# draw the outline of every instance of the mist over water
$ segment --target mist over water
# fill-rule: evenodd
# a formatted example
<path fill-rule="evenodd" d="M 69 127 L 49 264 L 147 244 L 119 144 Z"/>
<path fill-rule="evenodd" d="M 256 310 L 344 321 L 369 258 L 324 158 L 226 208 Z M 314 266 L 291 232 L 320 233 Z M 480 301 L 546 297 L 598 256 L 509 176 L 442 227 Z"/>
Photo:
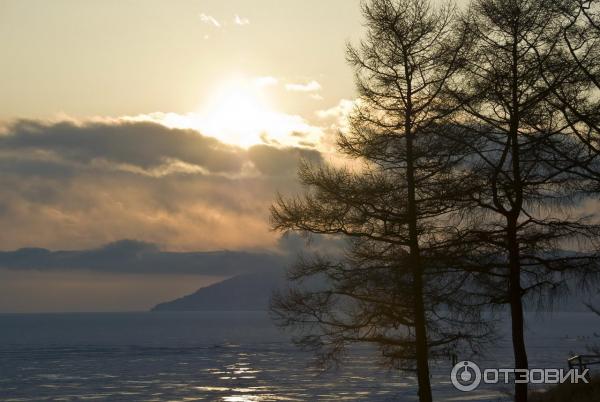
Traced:
<path fill-rule="evenodd" d="M 184 313 L 166 312 L 160 313 L 51 314 L 30 315 L 10 314 L 0 316 L 0 400 L 7 401 L 143 400 L 148 401 L 274 401 L 278 400 L 299 401 L 317 400 L 386 401 L 416 400 L 416 380 L 412 374 L 378 369 L 376 354 L 367 347 L 355 348 L 341 367 L 324 373 L 310 365 L 312 354 L 297 349 L 290 341 L 290 334 L 282 332 L 274 326 L 265 312 L 198 312 Z M 571 354 L 585 352 L 586 346 L 600 341 L 594 334 L 600 327 L 600 318 L 589 313 L 555 313 L 551 315 L 528 315 L 529 328 L 527 335 L 531 367 L 566 368 L 566 359 Z M 466 400 L 495 401 L 502 400 L 504 388 L 482 386 L 475 392 L 464 394 L 453 389 L 449 381 L 450 361 L 432 363 L 434 397 L 438 400 Z M 472 360 L 483 366 L 512 368 L 512 352 L 509 339 L 505 337 L 484 356 L 472 356 Z"/>

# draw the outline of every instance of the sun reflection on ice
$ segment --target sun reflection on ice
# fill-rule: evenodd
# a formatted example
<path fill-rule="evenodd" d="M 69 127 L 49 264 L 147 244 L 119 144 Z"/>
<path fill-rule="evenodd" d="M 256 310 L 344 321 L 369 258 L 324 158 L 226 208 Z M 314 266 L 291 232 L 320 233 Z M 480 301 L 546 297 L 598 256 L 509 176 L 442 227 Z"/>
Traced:
<path fill-rule="evenodd" d="M 222 384 L 218 386 L 200 386 L 195 388 L 200 391 L 220 394 L 218 400 L 226 402 L 264 402 L 268 401 L 297 400 L 284 397 L 276 394 L 274 387 L 268 386 L 261 381 L 257 380 L 257 375 L 263 371 L 253 368 L 249 359 L 251 355 L 244 353 L 240 353 L 236 355 L 229 355 L 236 360 L 232 363 L 223 365 L 222 367 L 205 369 L 210 373 L 216 377 Z"/>

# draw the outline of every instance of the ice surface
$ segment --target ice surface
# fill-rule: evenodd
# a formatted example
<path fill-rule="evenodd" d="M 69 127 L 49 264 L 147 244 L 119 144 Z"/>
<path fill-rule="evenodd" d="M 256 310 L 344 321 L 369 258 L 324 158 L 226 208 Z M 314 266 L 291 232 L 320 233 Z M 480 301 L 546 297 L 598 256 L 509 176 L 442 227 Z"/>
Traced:
<path fill-rule="evenodd" d="M 340 369 L 323 373 L 310 365 L 312 355 L 300 351 L 289 342 L 289 334 L 280 332 L 263 312 L 193 312 L 185 313 L 166 312 L 160 313 L 11 315 L 0 315 L 0 401 L 85 400 L 136 401 L 334 401 L 416 401 L 415 377 L 409 374 L 377 368 L 377 357 L 369 348 L 358 348 Z M 544 316 L 529 314 L 527 340 L 531 367 L 566 368 L 566 360 L 571 354 L 586 352 L 586 345 L 600 342 L 593 334 L 600 332 L 600 317 L 586 313 L 556 313 Z M 462 393 L 453 388 L 449 380 L 450 362 L 434 362 L 432 366 L 435 399 L 442 401 L 501 401 L 510 388 L 483 386 L 471 393 Z M 483 367 L 512 367 L 512 350 L 506 336 L 486 354 L 471 358 Z"/>

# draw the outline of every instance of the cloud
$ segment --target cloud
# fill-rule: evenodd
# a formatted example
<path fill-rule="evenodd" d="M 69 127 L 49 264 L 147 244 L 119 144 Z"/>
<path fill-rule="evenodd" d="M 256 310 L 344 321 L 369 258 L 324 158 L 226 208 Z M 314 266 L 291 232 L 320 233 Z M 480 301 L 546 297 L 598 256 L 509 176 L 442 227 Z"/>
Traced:
<path fill-rule="evenodd" d="M 298 92 L 313 92 L 320 91 L 322 88 L 319 82 L 312 80 L 312 81 L 305 83 L 289 83 L 285 85 L 285 89 L 289 91 Z"/>
<path fill-rule="evenodd" d="M 173 252 L 163 251 L 155 244 L 132 240 L 120 240 L 97 248 L 72 251 L 52 251 L 41 248 L 24 248 L 14 251 L 0 252 L 0 269 L 48 271 L 62 271 L 83 270 L 117 274 L 189 274 L 226 277 L 243 273 L 252 273 L 270 271 L 281 269 L 285 266 L 286 260 L 284 255 L 272 253 L 235 251 L 193 252 Z"/>
<path fill-rule="evenodd" d="M 214 17 L 210 15 L 203 13 L 199 14 L 199 15 L 201 22 L 212 26 L 216 28 L 221 28 L 222 24 Z"/>
<path fill-rule="evenodd" d="M 157 244 L 169 250 L 251 249 L 276 247 L 277 235 L 269 230 L 268 209 L 277 191 L 294 192 L 300 190 L 294 176 L 297 163 L 302 157 L 320 161 L 320 153 L 301 148 L 261 145 L 246 149 L 221 143 L 194 130 L 169 128 L 153 122 L 136 122 L 114 119 L 105 121 L 17 121 L 0 127 L 0 187 L 11 190 L 0 192 L 0 226 L 12 229 L 0 232 L 0 249 L 7 250 L 30 246 L 52 249 L 86 249 L 125 238 L 131 238 Z"/>
<path fill-rule="evenodd" d="M 338 104 L 330 108 L 322 110 L 316 112 L 317 117 L 323 121 L 329 123 L 329 128 L 326 132 L 325 136 L 330 138 L 340 131 L 347 131 L 349 128 L 349 117 L 357 104 L 358 100 L 341 99 Z"/>
<path fill-rule="evenodd" d="M 231 119 L 239 110 L 226 101 L 217 104 L 216 110 L 217 118 L 209 112 L 205 114 L 194 112 L 184 114 L 156 112 L 142 115 L 121 117 L 121 121 L 140 122 L 150 122 L 159 124 L 167 127 L 181 129 L 192 129 L 211 137 L 235 145 L 241 143 L 248 144 L 264 142 L 289 146 L 296 146 L 300 145 L 291 134 L 296 131 L 304 132 L 309 135 L 312 142 L 318 142 L 323 133 L 322 127 L 313 125 L 307 120 L 298 114 L 290 114 L 272 110 L 259 108 L 252 112 L 244 111 L 235 119 Z M 242 103 L 248 103 L 242 107 L 252 107 L 252 100 L 245 99 Z M 270 78 L 258 81 L 264 84 L 274 81 Z M 251 84 L 257 86 L 257 81 L 253 80 Z M 234 103 L 237 95 L 232 93 Z"/>
<path fill-rule="evenodd" d="M 356 101 L 347 99 L 341 99 L 338 104 L 328 109 L 317 111 L 316 113 L 319 118 L 324 119 L 332 118 L 339 122 L 341 122 L 347 118 L 356 105 Z"/>
<path fill-rule="evenodd" d="M 117 169 L 129 167 L 148 171 L 153 168 L 159 168 L 177 161 L 182 166 L 195 166 L 211 172 L 235 172 L 240 170 L 243 163 L 239 149 L 223 144 L 211 137 L 206 137 L 191 129 L 172 129 L 156 123 L 119 121 L 112 123 L 95 122 L 80 124 L 67 121 L 55 123 L 47 123 L 29 120 L 21 120 L 8 125 L 5 129 L 9 134 L 0 136 L 0 150 L 26 155 L 39 163 L 57 161 L 76 163 L 88 165 L 93 164 L 111 166 Z"/>
<path fill-rule="evenodd" d="M 250 148 L 248 152 L 250 159 L 261 173 L 269 175 L 294 175 L 297 168 L 298 160 L 303 159 L 311 162 L 317 164 L 322 162 L 321 154 L 317 151 L 313 150 L 297 148 L 288 148 L 280 149 L 265 145 L 258 145 Z"/>
<path fill-rule="evenodd" d="M 77 250 L 58 250 L 54 251 L 43 248 L 22 248 L 12 251 L 0 251 L 0 269 L 27 271 L 53 272 L 58 271 L 90 271 L 114 274 L 184 274 L 223 277 L 241 274 L 271 272 L 285 269 L 289 263 L 295 260 L 299 253 L 310 252 L 318 252 L 324 255 L 338 254 L 344 250 L 345 240 L 337 236 L 311 235 L 308 239 L 291 232 L 279 238 L 276 243 L 276 248 L 271 251 L 233 251 L 229 250 L 180 252 L 166 251 L 156 244 L 137 240 L 123 239 L 94 248 Z"/>
<path fill-rule="evenodd" d="M 219 21 L 218 19 L 211 15 L 203 13 L 200 13 L 199 16 L 201 22 L 210 26 L 214 28 L 219 29 L 226 27 L 229 23 Z M 237 26 L 245 26 L 250 24 L 250 20 L 237 14 L 235 14 L 232 20 L 232 23 Z"/>
<path fill-rule="evenodd" d="M 236 14 L 234 18 L 234 24 L 242 26 L 250 24 L 250 22 L 248 18 L 242 17 Z"/>

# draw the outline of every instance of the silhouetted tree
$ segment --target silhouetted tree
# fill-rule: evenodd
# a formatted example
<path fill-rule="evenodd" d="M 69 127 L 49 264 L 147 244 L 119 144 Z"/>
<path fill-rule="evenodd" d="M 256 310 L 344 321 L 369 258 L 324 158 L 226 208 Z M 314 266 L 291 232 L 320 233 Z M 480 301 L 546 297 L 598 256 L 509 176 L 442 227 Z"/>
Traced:
<path fill-rule="evenodd" d="M 560 147 L 556 149 L 557 154 L 570 161 L 575 168 L 571 170 L 584 178 L 590 179 L 596 183 L 589 183 L 588 189 L 591 193 L 600 191 L 600 168 L 598 159 L 600 159 L 600 99 L 597 94 L 600 89 L 600 2 L 587 0 L 569 0 L 560 4 L 563 16 L 562 47 L 563 57 L 557 58 L 556 62 L 562 71 L 569 71 L 568 79 L 563 80 L 562 84 L 553 88 L 553 93 L 555 97 L 554 106 L 562 111 L 565 123 L 571 131 L 579 147 L 570 146 L 565 149 Z M 549 74 L 545 74 L 546 78 L 550 80 Z"/>
<path fill-rule="evenodd" d="M 338 137 L 339 152 L 358 161 L 354 168 L 303 164 L 298 174 L 307 191 L 303 196 L 286 198 L 280 196 L 272 209 L 273 227 L 278 230 L 341 236 L 349 240 L 345 256 L 331 259 L 320 255 L 304 259 L 289 273 L 294 285 L 288 292 L 274 297 L 272 309 L 282 324 L 303 328 L 306 332 L 297 340 L 300 344 L 316 351 L 323 362 L 338 358 L 350 343 L 369 343 L 377 345 L 386 361 L 408 368 L 416 366 L 420 401 L 432 401 L 428 359 L 444 354 L 464 341 L 474 347 L 487 331 L 480 318 L 475 299 L 470 292 L 473 273 L 459 266 L 469 251 L 462 239 L 469 226 L 463 210 L 470 201 L 468 193 L 471 189 L 464 179 L 464 147 L 439 134 L 447 128 L 444 120 L 455 103 L 444 88 L 458 67 L 457 61 L 462 40 L 454 35 L 452 26 L 454 11 L 452 7 L 433 8 L 427 0 L 372 0 L 363 5 L 367 37 L 356 47 L 348 46 L 348 60 L 354 68 L 360 97 L 350 118 L 350 129 Z M 321 278 L 323 285 L 302 286 L 313 277 Z"/>
<path fill-rule="evenodd" d="M 579 70 L 587 79 L 590 87 L 577 88 L 583 91 L 582 95 L 588 97 L 583 105 L 569 105 L 575 107 L 579 107 L 583 106 L 584 111 L 590 105 L 589 92 L 590 88 L 600 89 L 600 2 L 597 0 L 573 0 L 564 2 L 561 6 L 561 10 L 565 18 L 563 36 L 564 42 L 569 54 Z M 588 113 L 597 115 L 598 111 L 589 109 Z M 595 121 L 591 123 L 595 125 L 599 122 Z M 598 102 L 597 97 L 594 101 Z"/>
<path fill-rule="evenodd" d="M 556 95 L 578 93 L 579 79 L 572 63 L 566 63 L 563 44 L 565 34 L 564 13 L 568 1 L 546 0 L 474 0 L 462 19 L 466 49 L 460 73 L 454 76 L 453 93 L 462 104 L 460 111 L 454 115 L 454 123 L 463 129 L 457 139 L 472 152 L 470 182 L 474 185 L 472 217 L 479 215 L 479 228 L 472 231 L 469 240 L 480 255 L 473 263 L 473 269 L 481 271 L 480 293 L 493 305 L 509 304 L 510 308 L 515 368 L 529 368 L 524 336 L 523 300 L 539 296 L 538 302 L 562 289 L 565 278 L 595 272 L 597 243 L 599 227 L 591 223 L 578 209 L 586 192 L 587 179 L 574 171 L 575 166 L 589 163 L 575 138 L 573 127 L 564 120 L 564 109 Z M 515 401 L 527 401 L 527 384 L 515 384 Z M 575 245 L 582 249 L 577 253 L 563 251 Z"/>

